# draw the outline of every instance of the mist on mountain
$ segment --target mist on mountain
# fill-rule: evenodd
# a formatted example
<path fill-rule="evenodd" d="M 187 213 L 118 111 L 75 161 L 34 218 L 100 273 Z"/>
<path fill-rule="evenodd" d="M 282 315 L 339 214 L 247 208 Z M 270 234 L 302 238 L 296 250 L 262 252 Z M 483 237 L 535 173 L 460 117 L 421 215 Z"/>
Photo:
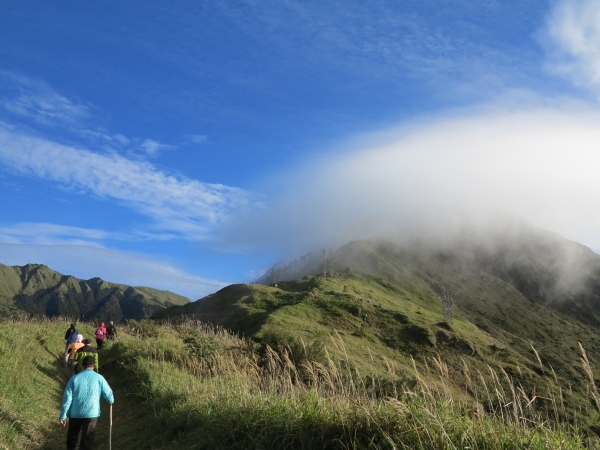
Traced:
<path fill-rule="evenodd" d="M 524 238 L 517 224 L 522 223 L 554 232 L 595 249 L 600 248 L 597 230 L 600 226 L 600 208 L 596 200 L 600 192 L 596 169 L 600 164 L 600 156 L 596 148 L 600 138 L 600 114 L 572 105 L 524 109 L 494 108 L 468 116 L 456 114 L 434 120 L 422 120 L 400 129 L 358 138 L 325 157 L 315 157 L 257 187 L 269 200 L 259 209 L 225 226 L 219 240 L 222 245 L 248 251 L 269 249 L 282 260 L 290 261 L 307 252 L 334 249 L 350 241 L 362 239 L 379 239 L 395 241 L 417 240 L 443 243 L 477 238 L 479 247 L 498 246 L 501 239 Z M 569 277 L 577 276 L 581 269 L 578 250 L 573 257 L 570 247 L 555 261 Z"/>

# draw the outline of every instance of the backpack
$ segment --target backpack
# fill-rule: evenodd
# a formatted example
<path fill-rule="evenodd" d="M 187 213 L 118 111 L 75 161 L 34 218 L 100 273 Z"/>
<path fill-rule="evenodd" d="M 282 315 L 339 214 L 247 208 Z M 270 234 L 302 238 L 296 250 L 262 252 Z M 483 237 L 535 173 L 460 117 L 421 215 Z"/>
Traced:
<path fill-rule="evenodd" d="M 68 341 L 67 342 L 71 343 L 75 342 L 75 340 L 77 336 L 79 333 L 77 329 L 69 328 L 66 333 L 66 337 L 64 338 Z"/>

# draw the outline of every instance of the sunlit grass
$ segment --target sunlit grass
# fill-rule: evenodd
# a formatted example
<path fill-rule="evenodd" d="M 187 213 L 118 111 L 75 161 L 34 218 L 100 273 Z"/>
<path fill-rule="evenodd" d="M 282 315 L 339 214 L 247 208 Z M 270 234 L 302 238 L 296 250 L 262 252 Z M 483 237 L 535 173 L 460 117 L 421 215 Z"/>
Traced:
<path fill-rule="evenodd" d="M 11 449 L 37 449 L 56 441 L 58 426 L 58 407 L 62 394 L 62 390 L 67 378 L 61 363 L 61 355 L 64 348 L 64 333 L 68 326 L 68 321 L 62 319 L 48 320 L 5 320 L 0 325 L 0 447 Z M 89 332 L 88 327 L 84 325 L 84 329 Z"/>
<path fill-rule="evenodd" d="M 463 362 L 464 388 L 457 388 L 444 361 L 438 357 L 414 364 L 410 375 L 398 376 L 394 361 L 388 361 L 390 378 L 385 380 L 360 374 L 353 365 L 325 350 L 318 359 L 294 363 L 289 352 L 264 348 L 230 333 L 197 322 L 159 326 L 139 324 L 134 336 L 121 331 L 119 339 L 101 353 L 101 371 L 115 390 L 113 448 L 226 449 L 324 449 L 589 449 L 589 441 L 563 412 L 560 393 L 538 391 L 534 398 L 500 368 L 488 367 L 483 373 Z M 0 326 L 0 449 L 63 448 L 65 434 L 56 424 L 64 380 L 59 357 L 63 347 L 63 337 L 68 321 L 5 321 Z M 344 354 L 343 338 L 334 334 L 330 342 L 338 354 Z M 105 419 L 98 440 L 98 448 L 106 448 Z"/>

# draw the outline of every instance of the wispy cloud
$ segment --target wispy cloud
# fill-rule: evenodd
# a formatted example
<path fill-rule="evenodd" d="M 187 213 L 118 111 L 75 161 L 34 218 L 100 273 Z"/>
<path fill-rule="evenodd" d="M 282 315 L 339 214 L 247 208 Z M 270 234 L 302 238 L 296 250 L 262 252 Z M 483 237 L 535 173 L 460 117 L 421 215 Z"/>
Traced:
<path fill-rule="evenodd" d="M 0 123 L 0 161 L 6 166 L 23 174 L 55 182 L 65 188 L 116 200 L 149 217 L 158 229 L 177 233 L 192 239 L 205 239 L 217 224 L 232 212 L 245 207 L 250 201 L 249 195 L 241 189 L 217 184 L 210 184 L 163 172 L 148 162 L 129 159 L 116 153 L 102 154 L 88 150 L 60 144 L 41 138 L 31 136 L 13 127 Z"/>
<path fill-rule="evenodd" d="M 160 289 L 166 289 L 195 300 L 211 293 L 230 283 L 199 277 L 180 269 L 171 263 L 147 254 L 114 250 L 87 246 L 59 245 L 26 245 L 4 244 L 0 243 L 0 258 L 3 264 L 12 265 L 23 265 L 33 262 L 45 264 L 65 275 L 72 275 L 78 278 L 87 279 L 94 277 L 100 277 L 108 281 L 137 286 L 149 286 Z"/>
<path fill-rule="evenodd" d="M 152 157 L 159 156 L 157 155 L 163 151 L 175 149 L 177 147 L 172 145 L 162 144 L 159 142 L 151 139 L 147 139 L 141 143 L 141 147 L 146 154 Z"/>
<path fill-rule="evenodd" d="M 594 0 L 561 0 L 556 3 L 549 16 L 542 37 L 545 41 L 549 56 L 548 67 L 551 71 L 570 78 L 576 85 L 593 89 L 596 93 L 600 92 L 600 3 Z"/>
<path fill-rule="evenodd" d="M 134 137 L 127 137 L 122 134 L 112 134 L 99 125 L 93 106 L 67 97 L 58 93 L 43 81 L 27 77 L 21 74 L 0 69 L 0 108 L 10 117 L 21 121 L 25 119 L 30 121 L 32 125 L 40 125 L 50 128 L 56 128 L 76 136 L 79 140 L 83 139 L 88 143 L 106 150 L 119 151 L 130 154 L 135 153 L 153 158 L 158 156 L 161 152 L 176 149 L 176 145 L 162 143 L 155 139 Z"/>
<path fill-rule="evenodd" d="M 188 143 L 199 144 L 203 144 L 207 142 L 209 138 L 205 135 L 191 135 L 186 137 L 186 142 Z"/>
<path fill-rule="evenodd" d="M 493 111 L 475 113 L 471 116 L 446 118 L 404 129 L 386 137 L 376 136 L 364 139 L 360 148 L 355 151 L 310 161 L 306 165 L 276 178 L 267 187 L 277 195 L 268 206 L 242 220 L 225 233 L 223 243 L 254 247 L 291 249 L 295 252 L 309 251 L 324 245 L 342 244 L 353 239 L 377 237 L 395 237 L 430 227 L 438 231 L 451 228 L 459 221 L 480 221 L 498 214 L 516 216 L 600 250 L 600 207 L 597 200 L 600 196 L 597 169 L 600 165 L 600 154 L 597 149 L 600 138 L 600 113 L 563 105 L 556 109 L 538 109 Z"/>
<path fill-rule="evenodd" d="M 531 70 L 529 49 L 523 41 L 514 46 L 494 35 L 499 29 L 530 38 L 532 22 L 522 13 L 529 8 L 503 8 L 499 2 L 456 1 L 451 3 L 409 2 L 379 2 L 375 4 L 351 1 L 315 2 L 302 2 L 293 0 L 282 2 L 264 2 L 246 1 L 241 8 L 230 8 L 227 4 L 210 6 L 211 12 L 229 21 L 238 36 L 250 36 L 255 40 L 269 46 L 268 55 L 278 55 L 277 71 L 287 70 L 291 78 L 300 67 L 302 73 L 319 74 L 327 78 L 335 73 L 351 81 L 349 86 L 372 86 L 374 81 L 413 78 L 444 91 L 465 90 L 464 83 L 468 81 L 470 91 L 485 87 L 505 87 L 523 79 L 523 74 Z M 185 30 L 198 30 L 190 24 L 206 14 L 207 6 L 201 6 L 190 14 L 183 14 L 180 10 L 176 21 L 186 21 Z M 258 76 L 250 74 L 243 77 L 224 74 L 234 84 L 256 84 Z M 194 45 L 195 39 L 190 38 L 185 45 Z M 174 57 L 173 51 L 165 57 Z"/>
<path fill-rule="evenodd" d="M 4 243 L 21 244 L 25 243 L 30 244 L 35 244 L 54 245 L 59 244 L 74 245 L 103 246 L 99 243 L 105 239 L 112 237 L 111 234 L 97 229 L 91 229 L 47 223 L 20 223 L 10 226 L 6 226 L 0 227 L 0 242 Z"/>
<path fill-rule="evenodd" d="M 56 92 L 43 82 L 26 77 L 17 73 L 1 70 L 0 77 L 3 86 L 0 90 L 0 106 L 13 115 L 32 120 L 43 125 L 54 126 L 83 127 L 85 122 L 93 115 L 89 106 L 72 100 Z"/>

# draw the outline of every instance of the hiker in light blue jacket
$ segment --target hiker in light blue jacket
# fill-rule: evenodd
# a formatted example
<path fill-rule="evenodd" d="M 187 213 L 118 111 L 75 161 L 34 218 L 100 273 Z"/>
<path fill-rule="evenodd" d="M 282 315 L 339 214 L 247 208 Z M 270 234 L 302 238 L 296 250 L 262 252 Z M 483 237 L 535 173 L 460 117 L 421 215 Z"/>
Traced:
<path fill-rule="evenodd" d="M 82 362 L 83 370 L 69 380 L 64 392 L 60 414 L 60 422 L 63 427 L 67 425 L 67 416 L 69 425 L 67 433 L 67 449 L 72 450 L 76 448 L 79 432 L 82 431 L 80 450 L 91 450 L 93 443 L 97 420 L 100 415 L 100 396 L 112 405 L 114 401 L 113 393 L 105 378 L 94 371 L 95 361 L 94 356 L 86 356 Z"/>

